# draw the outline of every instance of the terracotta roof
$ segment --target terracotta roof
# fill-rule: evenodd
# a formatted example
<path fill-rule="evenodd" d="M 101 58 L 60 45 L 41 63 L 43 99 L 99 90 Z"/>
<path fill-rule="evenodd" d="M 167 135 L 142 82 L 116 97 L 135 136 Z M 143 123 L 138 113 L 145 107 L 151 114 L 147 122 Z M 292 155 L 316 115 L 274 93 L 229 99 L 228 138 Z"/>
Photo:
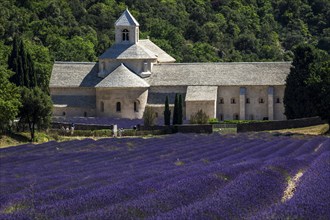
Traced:
<path fill-rule="evenodd" d="M 290 71 L 291 62 L 262 62 L 248 63 L 240 62 L 236 63 L 184 63 L 162 64 L 154 64 L 151 76 L 145 80 L 152 86 L 187 86 L 191 85 L 202 86 L 240 85 L 285 85 L 286 78 Z"/>
<path fill-rule="evenodd" d="M 215 101 L 217 98 L 217 93 L 218 87 L 216 86 L 189 86 L 188 85 L 187 90 L 185 101 Z"/>
<path fill-rule="evenodd" d="M 101 81 L 101 82 L 96 85 L 96 87 L 109 88 L 109 87 L 114 88 L 134 88 L 141 87 L 146 88 L 150 85 L 137 75 L 131 71 L 123 64 L 121 64 L 112 72 Z"/>

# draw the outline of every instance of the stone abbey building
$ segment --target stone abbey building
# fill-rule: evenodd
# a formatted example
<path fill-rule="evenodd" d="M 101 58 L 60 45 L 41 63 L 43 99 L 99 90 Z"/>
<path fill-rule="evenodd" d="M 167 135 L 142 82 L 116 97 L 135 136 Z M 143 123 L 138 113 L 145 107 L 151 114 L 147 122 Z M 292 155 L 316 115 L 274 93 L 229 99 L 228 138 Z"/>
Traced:
<path fill-rule="evenodd" d="M 103 117 L 124 118 L 142 118 L 145 107 L 150 105 L 155 111 L 157 117 L 163 117 L 165 99 L 167 95 L 173 108 L 175 93 L 182 94 L 184 107 L 184 116 L 188 121 L 190 116 L 201 109 L 211 118 L 216 118 L 220 120 L 235 119 L 260 120 L 264 119 L 275 120 L 285 120 L 283 101 L 286 77 L 289 73 L 291 64 L 287 62 L 254 62 L 248 63 L 244 62 L 222 63 L 175 63 L 176 60 L 148 39 L 139 40 L 139 24 L 127 9 L 115 23 L 115 43 L 99 57 L 99 62 L 95 63 L 85 62 L 54 62 L 50 83 L 50 93 L 54 105 L 53 116 Z"/>

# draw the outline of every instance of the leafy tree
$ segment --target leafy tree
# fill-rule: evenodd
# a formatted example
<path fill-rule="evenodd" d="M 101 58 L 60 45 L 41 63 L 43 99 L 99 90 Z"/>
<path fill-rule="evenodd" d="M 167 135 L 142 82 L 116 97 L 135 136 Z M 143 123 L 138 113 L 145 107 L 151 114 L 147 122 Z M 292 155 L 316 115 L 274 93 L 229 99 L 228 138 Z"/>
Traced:
<path fill-rule="evenodd" d="M 327 80 L 330 74 L 327 70 L 327 64 L 320 65 L 322 62 L 322 58 L 326 57 L 327 59 L 328 56 L 310 45 L 305 44 L 303 45 L 299 45 L 294 51 L 294 58 L 290 72 L 286 80 L 286 85 L 284 97 L 285 114 L 288 119 L 316 116 L 320 113 L 317 107 L 321 103 L 330 95 L 324 95 L 324 91 L 327 91 L 328 84 Z"/>
<path fill-rule="evenodd" d="M 3 130 L 7 129 L 10 122 L 11 121 L 15 119 L 19 112 L 19 108 L 21 105 L 20 98 L 20 94 L 18 88 L 13 84 L 9 81 L 9 77 L 13 74 L 9 72 L 11 71 L 5 69 L 4 67 L 0 66 L 0 130 L 5 131 Z"/>
<path fill-rule="evenodd" d="M 31 89 L 25 88 L 27 87 L 22 87 L 21 93 L 22 101 L 22 107 L 20 110 L 20 121 L 28 124 L 31 136 L 31 141 L 34 141 L 36 125 L 38 129 L 47 128 L 49 125 L 51 118 L 52 107 L 52 103 L 50 97 L 46 93 L 42 92 L 40 88 L 36 87 Z"/>
<path fill-rule="evenodd" d="M 173 117 L 173 123 L 171 124 L 176 125 L 178 124 L 179 116 L 179 98 L 177 93 L 175 96 L 174 108 Z"/>
<path fill-rule="evenodd" d="M 156 115 L 154 111 L 151 106 L 146 106 L 145 109 L 143 116 L 144 122 L 144 126 L 150 127 L 148 126 L 153 126 L 156 118 Z"/>
<path fill-rule="evenodd" d="M 308 89 L 315 91 L 314 96 L 312 100 L 314 104 L 313 105 L 315 108 L 317 115 L 328 122 L 330 125 L 330 69 L 330 58 L 329 56 L 329 60 L 320 63 L 314 64 L 314 65 L 311 69 L 311 76 L 307 81 L 308 85 Z"/>
<path fill-rule="evenodd" d="M 170 121 L 171 113 L 169 106 L 168 96 L 166 96 L 165 104 L 164 117 L 164 124 L 166 125 L 170 125 Z"/>

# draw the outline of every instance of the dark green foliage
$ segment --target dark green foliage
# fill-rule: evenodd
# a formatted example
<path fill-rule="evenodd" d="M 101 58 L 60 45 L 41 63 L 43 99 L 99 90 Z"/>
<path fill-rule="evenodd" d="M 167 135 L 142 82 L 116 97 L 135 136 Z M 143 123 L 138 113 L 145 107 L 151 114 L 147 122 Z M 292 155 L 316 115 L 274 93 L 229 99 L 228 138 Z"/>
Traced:
<path fill-rule="evenodd" d="M 170 1 L 148 0 L 144 1 L 132 0 L 83 1 L 75 0 L 66 1 L 62 0 L 37 0 L 21 1 L 1 0 L 2 12 L 0 16 L 0 40 L 4 40 L 7 45 L 13 44 L 12 37 L 16 34 L 43 47 L 47 47 L 55 60 L 64 61 L 96 61 L 98 56 L 114 43 L 114 23 L 127 6 L 131 12 L 141 25 L 141 37 L 146 39 L 147 35 L 180 62 L 229 61 L 277 61 L 285 59 L 285 52 L 291 50 L 301 42 L 307 42 L 317 46 L 329 52 L 329 40 L 330 2 L 326 0 L 304 1 L 269 0 L 259 1 L 217 1 L 202 1 L 182 0 Z"/>
<path fill-rule="evenodd" d="M 166 96 L 165 104 L 164 117 L 164 125 L 170 125 L 170 121 L 171 113 L 169 106 L 168 96 Z"/>
<path fill-rule="evenodd" d="M 21 94 L 22 106 L 20 110 L 20 122 L 28 124 L 30 129 L 31 137 L 31 141 L 33 141 L 36 127 L 36 125 L 38 129 L 43 129 L 48 127 L 50 123 L 51 117 L 52 107 L 52 103 L 50 97 L 46 93 L 42 92 L 40 88 L 36 87 L 29 89 L 25 87 L 22 87 Z"/>
<path fill-rule="evenodd" d="M 32 60 L 31 54 L 26 51 L 25 45 L 23 40 L 15 36 L 13 45 L 12 52 L 8 60 L 8 66 L 15 74 L 12 76 L 11 81 L 18 86 L 24 86 L 28 88 L 32 88 L 36 86 L 36 82 L 37 82 L 34 66 L 34 64 Z"/>
<path fill-rule="evenodd" d="M 179 96 L 177 93 L 175 96 L 174 108 L 173 117 L 173 123 L 171 124 L 176 125 L 179 123 Z"/>
<path fill-rule="evenodd" d="M 183 103 L 182 96 L 180 93 L 178 100 L 178 124 L 183 124 Z"/>
<path fill-rule="evenodd" d="M 14 120 L 18 114 L 19 112 L 19 107 L 21 106 L 20 97 L 19 91 L 17 87 L 9 81 L 9 78 L 12 73 L 4 68 L 5 67 L 0 66 L 0 120 L 0 131 L 5 131 L 3 130 L 9 129 L 8 128 L 10 121 Z"/>
<path fill-rule="evenodd" d="M 329 80 L 330 76 L 329 65 L 329 57 L 326 53 L 321 51 L 310 45 L 304 44 L 298 46 L 294 51 L 294 59 L 292 63 L 292 67 L 286 81 L 286 87 L 284 96 L 285 114 L 288 119 L 310 117 L 319 115 L 328 120 L 330 114 L 329 102 L 329 88 L 330 84 Z"/>

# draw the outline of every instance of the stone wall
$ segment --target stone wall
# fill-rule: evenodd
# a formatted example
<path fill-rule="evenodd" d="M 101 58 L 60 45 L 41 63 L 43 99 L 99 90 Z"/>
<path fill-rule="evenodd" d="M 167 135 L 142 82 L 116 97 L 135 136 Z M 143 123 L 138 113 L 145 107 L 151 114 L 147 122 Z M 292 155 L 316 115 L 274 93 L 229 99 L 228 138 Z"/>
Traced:
<path fill-rule="evenodd" d="M 119 118 L 140 119 L 143 117 L 143 113 L 146 105 L 148 94 L 148 90 L 145 88 L 126 88 L 120 89 L 102 88 L 98 88 L 96 94 L 96 109 L 97 109 L 96 113 L 98 117 L 108 117 Z M 117 111 L 117 103 L 120 103 L 121 109 L 120 111 Z M 136 104 L 136 109 L 134 109 L 134 101 Z M 103 102 L 103 109 L 101 102 Z"/>

